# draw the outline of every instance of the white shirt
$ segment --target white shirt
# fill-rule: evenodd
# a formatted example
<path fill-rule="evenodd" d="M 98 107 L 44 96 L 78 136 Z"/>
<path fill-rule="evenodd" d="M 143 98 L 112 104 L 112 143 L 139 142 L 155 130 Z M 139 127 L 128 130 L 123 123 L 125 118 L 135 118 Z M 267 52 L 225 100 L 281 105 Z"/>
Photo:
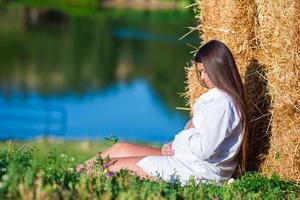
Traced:
<path fill-rule="evenodd" d="M 175 136 L 172 146 L 174 152 L 174 156 L 146 156 L 137 163 L 146 173 L 152 176 L 158 176 L 169 182 L 174 177 L 178 177 L 183 184 L 187 182 L 191 176 L 194 176 L 195 180 L 205 182 L 209 179 L 220 183 L 231 177 L 237 165 L 237 156 L 242 140 L 242 129 L 238 112 L 231 97 L 217 88 L 213 88 L 206 93 L 200 96 L 193 106 L 193 116 L 192 120 L 195 127 L 182 131 Z"/>
<path fill-rule="evenodd" d="M 175 153 L 174 157 L 182 162 L 193 171 L 196 177 L 203 179 L 213 180 L 220 182 L 231 177 L 237 165 L 237 157 L 242 141 L 242 127 L 240 122 L 240 118 L 233 101 L 231 97 L 224 92 L 217 88 L 213 88 L 206 93 L 200 96 L 193 106 L 193 116 L 192 121 L 195 128 L 184 130 L 175 136 L 172 147 Z"/>

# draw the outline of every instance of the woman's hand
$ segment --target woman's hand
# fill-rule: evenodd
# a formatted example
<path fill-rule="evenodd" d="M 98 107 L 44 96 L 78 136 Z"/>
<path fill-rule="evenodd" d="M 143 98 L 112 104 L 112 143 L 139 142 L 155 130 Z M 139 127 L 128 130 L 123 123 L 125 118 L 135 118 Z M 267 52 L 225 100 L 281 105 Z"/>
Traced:
<path fill-rule="evenodd" d="M 167 156 L 173 156 L 174 154 L 174 150 L 172 149 L 172 145 L 173 141 L 170 142 L 163 145 L 161 150 L 161 154 Z"/>
<path fill-rule="evenodd" d="M 192 119 L 190 119 L 187 123 L 184 128 L 185 130 L 191 128 L 195 128 L 193 124 Z"/>

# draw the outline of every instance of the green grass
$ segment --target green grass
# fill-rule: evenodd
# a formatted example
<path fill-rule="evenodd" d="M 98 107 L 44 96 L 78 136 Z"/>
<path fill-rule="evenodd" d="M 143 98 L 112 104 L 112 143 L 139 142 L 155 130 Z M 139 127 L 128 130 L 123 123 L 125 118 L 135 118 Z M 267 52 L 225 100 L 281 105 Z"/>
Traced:
<path fill-rule="evenodd" d="M 299 199 L 299 185 L 281 180 L 278 176 L 274 175 L 268 178 L 258 173 L 246 173 L 239 179 L 230 184 L 226 184 L 219 186 L 212 184 L 196 184 L 192 178 L 187 185 L 182 186 L 178 180 L 167 182 L 160 180 L 142 180 L 138 177 L 131 174 L 125 170 L 117 173 L 112 176 L 107 176 L 107 169 L 103 167 L 103 160 L 99 158 L 95 166 L 98 175 L 86 175 L 75 172 L 74 168 L 77 164 L 93 155 L 100 150 L 106 149 L 112 142 L 106 141 L 86 142 L 47 140 L 40 140 L 28 142 L 18 142 L 0 143 L 0 199 Z"/>
<path fill-rule="evenodd" d="M 81 162 L 85 160 L 90 157 L 94 156 L 98 151 L 102 151 L 109 147 L 110 143 L 104 140 L 90 141 L 67 141 L 52 139 L 40 139 L 34 141 L 18 142 L 16 141 L 11 143 L 10 145 L 18 147 L 22 146 L 26 146 L 33 149 L 33 156 L 37 162 L 43 162 L 47 159 L 50 152 L 55 150 L 58 155 L 62 154 L 66 154 L 69 156 L 74 158 L 77 162 Z M 9 144 L 4 142 L 0 143 L 0 147 L 3 148 Z"/>
<path fill-rule="evenodd" d="M 97 152 L 106 150 L 113 142 L 109 140 L 96 140 L 92 141 L 86 140 L 87 141 L 69 140 L 62 140 L 47 138 L 42 138 L 37 140 L 5 142 L 0 143 L 0 149 L 5 148 L 10 145 L 16 147 L 25 146 L 33 149 L 33 156 L 37 162 L 44 162 L 48 157 L 51 151 L 55 150 L 58 155 L 65 154 L 69 156 L 74 158 L 76 163 L 82 162 L 95 155 Z M 142 144 L 146 144 L 146 145 L 158 147 L 160 144 L 151 144 L 140 141 L 136 143 Z"/>

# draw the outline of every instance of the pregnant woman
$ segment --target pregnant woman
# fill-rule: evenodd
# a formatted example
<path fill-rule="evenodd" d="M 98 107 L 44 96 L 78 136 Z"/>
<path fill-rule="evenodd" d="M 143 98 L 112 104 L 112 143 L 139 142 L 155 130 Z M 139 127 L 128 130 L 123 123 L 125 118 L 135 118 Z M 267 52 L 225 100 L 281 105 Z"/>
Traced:
<path fill-rule="evenodd" d="M 197 180 L 202 182 L 213 181 L 220 183 L 230 178 L 236 170 L 242 173 L 245 169 L 247 150 L 247 121 L 245 96 L 242 81 L 232 54 L 226 45 L 219 41 L 215 40 L 211 40 L 200 48 L 195 57 L 195 69 L 197 72 L 199 82 L 210 90 L 198 98 L 193 107 L 193 116 L 182 131 L 175 135 L 174 140 L 162 146 L 161 149 L 123 142 L 116 143 L 101 155 L 103 158 L 109 155 L 111 159 L 117 161 L 114 165 L 110 167 L 110 171 L 118 171 L 122 169 L 127 169 L 143 178 L 148 178 L 158 176 L 168 181 L 176 176 L 180 181 L 185 182 L 192 176 Z M 79 166 L 77 170 L 85 170 L 92 172 L 92 166 L 96 156 Z"/>

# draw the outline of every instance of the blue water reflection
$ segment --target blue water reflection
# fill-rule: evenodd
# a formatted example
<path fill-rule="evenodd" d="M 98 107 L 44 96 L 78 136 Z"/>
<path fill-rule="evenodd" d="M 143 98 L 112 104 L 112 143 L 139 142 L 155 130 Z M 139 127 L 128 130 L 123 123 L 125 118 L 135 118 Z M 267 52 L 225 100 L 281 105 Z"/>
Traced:
<path fill-rule="evenodd" d="M 184 11 L 156 12 L 104 10 L 88 15 L 77 15 L 56 19 L 35 8 L 13 7 L 1 13 L 0 25 L 0 140 L 15 139 L 33 139 L 37 137 L 52 137 L 68 139 L 93 139 L 107 137 L 112 135 L 125 140 L 136 140 L 160 142 L 165 142 L 173 138 L 174 134 L 181 130 L 187 119 L 189 113 L 176 110 L 175 106 L 184 107 L 186 101 L 177 94 L 185 91 L 185 63 L 192 59 L 191 48 L 186 43 L 196 46 L 200 43 L 198 33 L 190 35 L 182 40 L 177 40 L 189 30 L 182 28 L 196 23 L 193 13 Z M 27 13 L 28 9 L 37 14 L 37 20 Z"/>
<path fill-rule="evenodd" d="M 7 102 L 1 97 L 0 110 L 5 110 L 12 117 L 11 120 L 3 120 L 3 114 L 2 112 L 1 126 L 1 132 L 6 134 L 1 134 L 1 138 L 27 139 L 39 136 L 42 131 L 49 131 L 49 133 L 45 132 L 42 136 L 47 136 L 62 137 L 68 139 L 93 139 L 106 137 L 114 135 L 121 139 L 152 141 L 161 142 L 165 142 L 173 138 L 174 134 L 181 130 L 186 120 L 184 116 L 178 112 L 168 110 L 146 81 L 141 79 L 137 79 L 128 84 L 121 82 L 108 88 L 104 91 L 91 93 L 78 97 L 71 94 L 62 96 L 53 96 L 43 97 L 33 93 L 23 98 L 12 98 L 19 100 Z M 48 110 L 47 117 L 50 113 L 52 119 L 48 119 L 48 124 L 43 121 L 35 121 L 39 118 L 37 113 L 40 112 L 41 117 L 43 114 L 43 108 Z M 63 117 L 60 111 L 67 112 L 66 122 L 59 120 Z M 27 122 L 17 118 L 20 114 L 26 118 Z M 63 127 L 67 127 L 63 136 L 61 133 Z M 13 105 L 24 105 L 23 107 Z"/>

